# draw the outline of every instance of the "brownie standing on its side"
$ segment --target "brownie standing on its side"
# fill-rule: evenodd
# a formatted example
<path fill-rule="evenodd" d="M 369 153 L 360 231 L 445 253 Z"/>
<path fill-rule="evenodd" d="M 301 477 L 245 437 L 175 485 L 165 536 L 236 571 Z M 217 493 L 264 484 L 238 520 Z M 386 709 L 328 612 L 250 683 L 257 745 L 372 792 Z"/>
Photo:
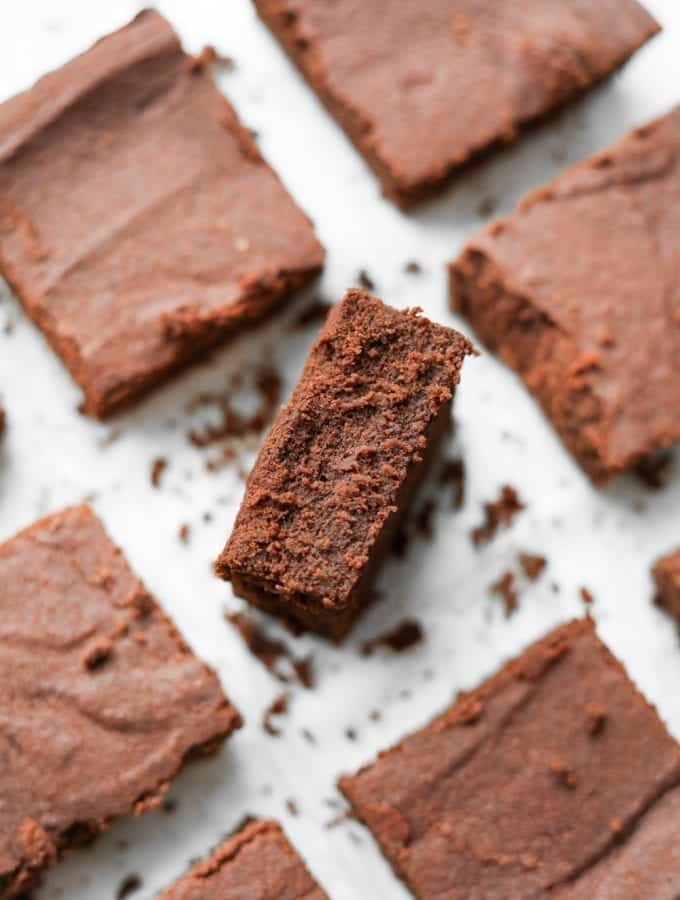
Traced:
<path fill-rule="evenodd" d="M 670 554 L 658 560 L 652 569 L 657 591 L 655 602 L 677 619 L 680 626 L 680 548 Z"/>
<path fill-rule="evenodd" d="M 342 639 L 361 610 L 370 600 L 376 571 L 393 542 L 400 519 L 450 423 L 451 402 L 464 357 L 473 351 L 467 340 L 453 330 L 432 323 L 413 311 L 398 312 L 360 290 L 350 290 L 341 304 L 333 308 L 290 402 L 280 411 L 249 480 L 248 489 L 230 539 L 216 566 L 219 576 L 232 581 L 235 593 L 256 605 L 338 640 Z"/>
<path fill-rule="evenodd" d="M 570 451 L 595 483 L 603 483 L 680 439 L 680 111 L 680 107 L 666 117 L 637 130 L 610 149 L 568 170 L 549 186 L 530 195 L 511 218 L 494 223 L 472 240 L 450 269 L 452 306 L 469 319 L 480 338 L 519 374 L 540 403 Z"/>
<path fill-rule="evenodd" d="M 251 823 L 214 852 L 206 862 L 198 864 L 190 873 L 161 895 L 159 900 L 252 900 L 327 900 L 326 895 L 316 883 L 276 822 L 272 821 L 256 821 Z"/>
<path fill-rule="evenodd" d="M 385 195 L 405 208 L 433 195 L 465 163 L 496 145 L 514 140 L 519 128 L 556 110 L 614 71 L 659 30 L 659 26 L 635 0 L 446 0 L 333 0 L 254 0 L 257 11 L 380 179 Z"/>
<path fill-rule="evenodd" d="M 676 836 L 680 820 L 680 748 L 597 636 L 591 619 L 562 626 L 534 646 L 475 691 L 465 696 L 420 732 L 406 739 L 355 776 L 342 778 L 339 785 L 360 819 L 369 827 L 395 871 L 420 900 L 486 898 L 556 898 L 574 900 L 675 900 L 680 882 L 680 850 Z"/>
<path fill-rule="evenodd" d="M 324 255 L 307 217 L 297 208 L 214 83 L 207 57 L 191 58 L 184 53 L 172 27 L 155 11 L 144 11 L 128 25 L 0 107 L 0 274 L 4 276 L 85 393 L 84 410 L 101 418 L 134 401 L 151 386 L 280 305 L 284 297 L 319 273 Z"/>
<path fill-rule="evenodd" d="M 224 695 L 216 676 L 193 655 L 109 539 L 98 520 L 86 506 L 45 518 L 0 547 L 0 900 L 18 897 L 38 882 L 42 870 L 57 859 L 62 852 L 96 837 L 112 819 L 131 812 L 140 813 L 157 806 L 169 783 L 191 758 L 213 754 L 241 720 Z"/>

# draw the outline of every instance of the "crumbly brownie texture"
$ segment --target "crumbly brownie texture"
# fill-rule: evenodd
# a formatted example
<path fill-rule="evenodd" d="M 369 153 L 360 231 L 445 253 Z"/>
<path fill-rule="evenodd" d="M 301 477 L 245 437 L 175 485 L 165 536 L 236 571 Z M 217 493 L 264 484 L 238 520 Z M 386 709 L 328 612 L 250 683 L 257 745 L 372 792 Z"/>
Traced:
<path fill-rule="evenodd" d="M 225 698 L 215 674 L 196 659 L 108 538 L 96 516 L 85 506 L 45 518 L 0 547 L 0 871 L 0 899 L 17 897 L 36 883 L 42 870 L 66 850 L 98 835 L 113 818 L 131 812 L 140 813 L 157 806 L 169 782 L 191 757 L 212 754 L 240 723 L 238 714 Z"/>
<path fill-rule="evenodd" d="M 653 574 L 657 589 L 656 598 L 656 603 L 665 609 L 680 622 L 680 548 L 672 553 L 658 560 L 653 569 Z"/>
<path fill-rule="evenodd" d="M 412 310 L 398 312 L 360 290 L 350 290 L 341 304 L 332 310 L 290 402 L 281 410 L 257 461 L 232 535 L 216 566 L 219 576 L 231 580 L 236 593 L 256 605 L 291 618 L 334 639 L 342 639 L 360 610 L 370 599 L 373 578 L 394 537 L 399 520 L 450 422 L 450 405 L 464 357 L 473 349 L 459 333 L 432 323 Z"/>
<path fill-rule="evenodd" d="M 187 57 L 170 25 L 155 11 L 145 11 L 128 25 L 0 107 L 0 270 L 85 393 L 85 412 L 104 418 L 227 336 L 264 315 L 319 271 L 324 257 L 308 219 L 295 205 L 215 86 L 207 59 Z"/>
<path fill-rule="evenodd" d="M 472 240 L 450 269 L 452 306 L 468 318 L 481 339 L 520 375 L 540 403 L 572 454 L 596 484 L 605 482 L 680 439 L 680 382 L 677 376 L 680 353 L 680 252 L 676 238 L 680 227 L 680 107 L 666 117 L 637 130 L 610 149 L 570 169 L 547 187 L 530 195 L 511 218 L 494 223 Z"/>
<path fill-rule="evenodd" d="M 520 127 L 555 110 L 615 70 L 660 28 L 635 0 L 496 0 L 456 0 L 373 0 L 369 3 L 345 0 L 254 0 L 258 12 L 380 179 L 385 194 L 405 208 L 435 193 L 457 169 L 489 148 L 514 139 Z"/>
<path fill-rule="evenodd" d="M 327 900 L 326 895 L 316 883 L 276 822 L 272 821 L 257 821 L 249 824 L 214 853 L 207 862 L 197 865 L 190 873 L 162 895 L 160 900 Z"/>
<path fill-rule="evenodd" d="M 558 628 L 474 692 L 465 696 L 433 723 L 384 754 L 356 776 L 342 778 L 339 785 L 361 820 L 369 827 L 396 872 L 420 900 L 563 896 L 580 900 L 601 898 L 674 900 L 680 877 L 680 854 L 670 836 L 679 817 L 680 750 L 654 712 L 629 681 L 622 667 L 598 640 L 590 619 Z M 643 884 L 664 884 L 658 893 L 636 893 L 631 873 Z M 663 862 L 663 871 L 638 869 L 648 848 L 652 867 Z M 602 893 L 606 884 L 621 886 L 621 893 Z M 661 823 L 667 809 L 671 810 L 666 834 Z"/>

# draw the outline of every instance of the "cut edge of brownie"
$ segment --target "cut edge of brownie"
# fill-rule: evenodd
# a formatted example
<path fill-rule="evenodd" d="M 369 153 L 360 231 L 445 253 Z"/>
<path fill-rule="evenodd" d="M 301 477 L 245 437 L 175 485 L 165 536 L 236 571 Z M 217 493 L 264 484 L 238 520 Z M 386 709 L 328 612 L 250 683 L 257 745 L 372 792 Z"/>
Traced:
<path fill-rule="evenodd" d="M 680 628 L 680 548 L 657 560 L 653 566 L 652 573 L 656 588 L 656 593 L 654 599 L 654 603 L 676 619 Z"/>
<path fill-rule="evenodd" d="M 70 827 L 58 834 L 47 837 L 36 822 L 36 839 L 31 845 L 34 857 L 28 857 L 11 871 L 0 875 L 0 897 L 8 899 L 22 897 L 25 892 L 38 886 L 45 871 L 71 851 L 91 843 L 109 828 L 110 824 L 123 818 L 117 814 L 94 820 L 72 822 Z M 225 719 L 222 725 L 211 737 L 188 748 L 173 770 L 137 797 L 130 805 L 130 814 L 141 815 L 157 809 L 170 784 L 179 776 L 190 762 L 214 756 L 233 732 L 242 727 L 243 718 L 224 693 L 220 685 L 223 700 L 215 713 Z M 101 522 L 88 504 L 68 507 L 38 520 L 0 544 L 0 548 L 18 539 L 39 535 L 44 528 L 66 516 L 77 514 L 96 521 L 113 548 L 118 549 Z M 217 678 L 216 673 L 191 650 L 172 621 L 135 573 L 130 569 L 140 592 L 152 602 L 154 614 L 182 655 L 191 655 L 211 677 Z"/>
<path fill-rule="evenodd" d="M 287 10 L 279 0 L 254 0 L 258 14 L 273 34 L 287 55 L 378 178 L 385 196 L 406 211 L 436 196 L 468 168 L 501 148 L 518 140 L 520 132 L 556 117 L 564 108 L 576 102 L 599 83 L 605 81 L 626 63 L 637 51 L 662 30 L 660 25 L 648 12 L 649 28 L 640 34 L 638 41 L 623 49 L 610 70 L 600 73 L 590 73 L 587 84 L 575 83 L 548 108 L 537 114 L 517 117 L 512 127 L 494 141 L 469 150 L 465 155 L 442 164 L 439 170 L 410 184 L 404 184 L 391 170 L 390 166 L 374 146 L 372 123 L 349 103 L 343 101 L 329 84 L 324 65 L 313 45 L 299 24 L 299 16 L 293 11 Z"/>
<path fill-rule="evenodd" d="M 470 692 L 461 692 L 453 704 L 422 727 L 396 742 L 392 747 L 380 752 L 373 761 L 363 766 L 355 774 L 339 776 L 336 785 L 349 803 L 356 818 L 364 824 L 373 837 L 396 876 L 406 884 L 418 896 L 417 886 L 413 884 L 409 875 L 399 864 L 398 856 L 390 844 L 389 835 L 385 838 L 375 830 L 363 810 L 365 805 L 355 788 L 364 774 L 369 773 L 386 758 L 399 755 L 405 745 L 431 731 L 443 731 L 476 722 L 483 713 L 484 704 L 516 680 L 536 681 L 568 652 L 572 642 L 585 634 L 593 635 L 602 654 L 604 664 L 612 667 L 620 673 L 633 697 L 646 708 L 661 731 L 670 736 L 656 709 L 631 680 L 624 666 L 598 637 L 593 618 L 587 617 L 565 623 L 531 645 L 518 656 L 508 662 L 494 675 Z M 631 833 L 647 812 L 666 794 L 680 784 L 680 748 L 676 743 L 678 760 L 676 780 L 668 779 L 657 786 L 657 793 L 638 813 L 636 818 L 616 837 L 620 839 Z"/>
<path fill-rule="evenodd" d="M 477 353 L 469 341 L 456 331 L 420 317 L 417 310 L 396 310 L 361 289 L 349 289 L 341 303 L 332 308 L 319 338 L 312 350 L 299 384 L 290 401 L 281 411 L 272 429 L 272 434 L 285 412 L 295 404 L 297 394 L 308 372 L 313 371 L 316 353 L 328 340 L 336 324 L 341 319 L 345 303 L 375 302 L 395 316 L 414 315 L 431 328 L 436 328 L 449 334 L 456 347 L 456 362 L 451 364 L 452 373 L 449 396 L 430 419 L 422 441 L 423 448 L 408 464 L 405 475 L 398 488 L 390 513 L 381 524 L 378 534 L 372 537 L 369 560 L 356 572 L 350 587 L 342 598 L 322 596 L 312 591 L 290 591 L 281 585 L 274 586 L 270 578 L 253 577 L 252 571 L 243 568 L 232 552 L 232 540 L 240 524 L 238 518 L 231 537 L 215 565 L 216 575 L 231 582 L 235 593 L 253 605 L 315 631 L 336 642 L 343 641 L 358 615 L 376 598 L 372 589 L 376 576 L 396 537 L 401 519 L 408 509 L 441 445 L 450 427 L 453 395 L 460 378 L 460 370 L 465 356 Z"/>

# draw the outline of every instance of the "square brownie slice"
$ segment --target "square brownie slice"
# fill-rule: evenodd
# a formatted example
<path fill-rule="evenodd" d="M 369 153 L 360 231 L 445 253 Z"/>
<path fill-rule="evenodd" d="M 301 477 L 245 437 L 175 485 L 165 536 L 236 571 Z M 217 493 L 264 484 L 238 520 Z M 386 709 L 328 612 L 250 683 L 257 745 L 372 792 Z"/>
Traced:
<path fill-rule="evenodd" d="M 224 695 L 216 675 L 195 657 L 112 543 L 89 507 L 66 510 L 36 523 L 0 547 L 0 899 L 17 898 L 37 882 L 42 871 L 66 850 L 98 835 L 113 818 L 132 812 L 139 814 L 157 806 L 168 784 L 191 758 L 214 753 L 240 722 L 240 716 Z"/>
<path fill-rule="evenodd" d="M 302 860 L 289 843 L 279 825 L 273 821 L 255 821 L 250 823 L 213 853 L 207 861 L 196 865 L 190 873 L 161 895 L 160 900 L 268 900 L 327 900 L 327 896 L 315 882 Z"/>
<path fill-rule="evenodd" d="M 655 602 L 678 620 L 680 626 L 680 548 L 655 562 L 653 569 L 653 575 L 657 590 Z"/>
<path fill-rule="evenodd" d="M 462 165 L 494 146 L 514 139 L 519 128 L 554 111 L 614 71 L 660 29 L 655 20 L 634 0 L 457 0 L 373 0 L 364 3 L 349 0 L 254 0 L 257 10 L 307 80 L 376 173 L 386 196 L 406 208 L 434 194 Z"/>
<path fill-rule="evenodd" d="M 461 257 L 450 266 L 451 302 L 470 322 L 481 339 L 518 373 L 545 410 L 569 450 L 595 483 L 601 484 L 680 439 L 680 251 L 677 238 L 680 227 L 680 107 L 666 117 L 637 130 L 607 150 L 570 169 L 545 188 L 530 194 L 511 217 L 492 224 L 469 242 Z"/>
<path fill-rule="evenodd" d="M 102 418 L 133 401 L 151 386 L 281 304 L 284 298 L 319 273 L 324 255 L 309 222 L 262 159 L 252 139 L 215 86 L 207 59 L 186 56 L 174 30 L 156 11 L 144 11 L 128 25 L 0 107 L 0 271 L 83 391 L 85 412 Z"/>
<path fill-rule="evenodd" d="M 256 605 L 294 620 L 337 641 L 343 638 L 361 609 L 370 601 L 375 574 L 395 537 L 399 521 L 449 426 L 451 403 L 463 360 L 473 349 L 459 333 L 428 321 L 415 310 L 397 311 L 361 290 L 350 290 L 341 304 L 333 308 L 289 403 L 282 408 L 260 453 L 230 539 L 216 565 L 218 575 L 231 581 L 236 594 Z"/>
<path fill-rule="evenodd" d="M 596 636 L 591 619 L 559 627 L 475 691 L 462 697 L 444 714 L 354 776 L 340 779 L 340 787 L 360 819 L 369 827 L 395 871 L 419 900 L 486 898 L 546 898 L 560 895 L 558 889 L 570 887 L 575 898 L 596 896 L 578 891 L 594 867 L 625 865 L 617 859 L 623 851 L 630 862 L 642 842 L 654 833 L 653 818 L 667 801 L 676 806 L 680 772 L 680 747 L 669 735 L 654 711 L 629 681 L 624 670 Z M 676 853 L 673 870 L 666 870 L 668 884 L 678 885 L 680 877 Z M 630 891 L 604 895 L 622 900 L 651 896 Z M 662 892 L 658 898 L 676 896 Z"/>

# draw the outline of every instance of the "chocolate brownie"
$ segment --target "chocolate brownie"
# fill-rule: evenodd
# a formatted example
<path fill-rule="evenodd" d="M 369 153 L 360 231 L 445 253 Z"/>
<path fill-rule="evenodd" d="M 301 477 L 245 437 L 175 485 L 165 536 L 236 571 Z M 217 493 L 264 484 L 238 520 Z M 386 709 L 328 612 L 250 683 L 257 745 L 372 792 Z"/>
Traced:
<path fill-rule="evenodd" d="M 653 576 L 657 587 L 656 603 L 664 608 L 680 622 L 680 548 L 657 561 L 653 568 Z"/>
<path fill-rule="evenodd" d="M 387 196 L 405 208 L 435 193 L 465 163 L 496 145 L 514 140 L 519 128 L 552 112 L 614 71 L 659 30 L 659 26 L 635 0 L 456 0 L 375 0 L 363 3 L 349 0 L 254 0 L 257 11 L 376 173 Z"/>
<path fill-rule="evenodd" d="M 326 895 L 316 883 L 276 822 L 272 821 L 256 821 L 251 823 L 214 852 L 206 862 L 198 864 L 190 873 L 161 895 L 160 900 L 326 900 Z"/>
<path fill-rule="evenodd" d="M 670 806 L 669 829 L 677 818 L 680 777 L 680 747 L 669 735 L 656 714 L 630 682 L 624 670 L 595 635 L 593 622 L 587 619 L 559 627 L 475 691 L 462 697 L 442 716 L 380 757 L 356 776 L 341 779 L 340 786 L 359 818 L 369 827 L 395 871 L 420 900 L 436 898 L 546 898 L 556 896 L 575 898 L 611 897 L 623 900 L 644 897 L 675 899 L 680 878 L 680 856 L 659 824 Z M 640 883 L 664 882 L 666 890 L 656 894 L 635 893 L 634 888 L 607 894 L 588 893 L 594 883 L 626 884 L 626 875 L 645 859 L 644 848 L 649 848 L 652 867 L 663 862 L 663 871 L 638 871 Z"/>
<path fill-rule="evenodd" d="M 568 170 L 549 186 L 530 195 L 510 218 L 494 223 L 470 241 L 462 255 L 450 268 L 452 306 L 469 319 L 480 338 L 520 375 L 584 470 L 598 484 L 631 468 L 655 452 L 680 440 L 680 382 L 677 376 L 680 353 L 680 253 L 676 236 L 680 227 L 680 107 L 666 117 L 637 130 L 610 149 Z"/>
<path fill-rule="evenodd" d="M 375 573 L 394 540 L 399 521 L 450 423 L 451 402 L 464 357 L 473 350 L 467 340 L 453 330 L 431 323 L 416 310 L 396 311 L 362 290 L 354 289 L 331 312 L 290 402 L 280 411 L 249 480 L 247 492 L 230 539 L 217 564 L 218 575 L 232 582 L 235 593 L 257 606 L 282 615 L 338 641 L 344 637 L 359 612 L 370 601 Z"/>
<path fill-rule="evenodd" d="M 144 11 L 127 26 L 0 107 L 0 271 L 85 393 L 84 411 L 102 418 L 134 400 L 151 386 L 282 303 L 283 298 L 319 272 L 324 254 L 305 215 L 297 208 L 214 83 L 207 57 L 190 58 L 183 52 L 174 29 L 155 11 Z"/>
<path fill-rule="evenodd" d="M 197 660 L 132 571 L 87 506 L 65 510 L 33 525 L 0 547 L 0 900 L 19 896 L 37 882 L 41 871 L 68 849 L 97 836 L 113 818 L 133 811 L 138 814 L 158 805 L 167 786 L 190 758 L 214 753 L 240 722 L 238 714 L 225 697 L 215 674 Z"/>

